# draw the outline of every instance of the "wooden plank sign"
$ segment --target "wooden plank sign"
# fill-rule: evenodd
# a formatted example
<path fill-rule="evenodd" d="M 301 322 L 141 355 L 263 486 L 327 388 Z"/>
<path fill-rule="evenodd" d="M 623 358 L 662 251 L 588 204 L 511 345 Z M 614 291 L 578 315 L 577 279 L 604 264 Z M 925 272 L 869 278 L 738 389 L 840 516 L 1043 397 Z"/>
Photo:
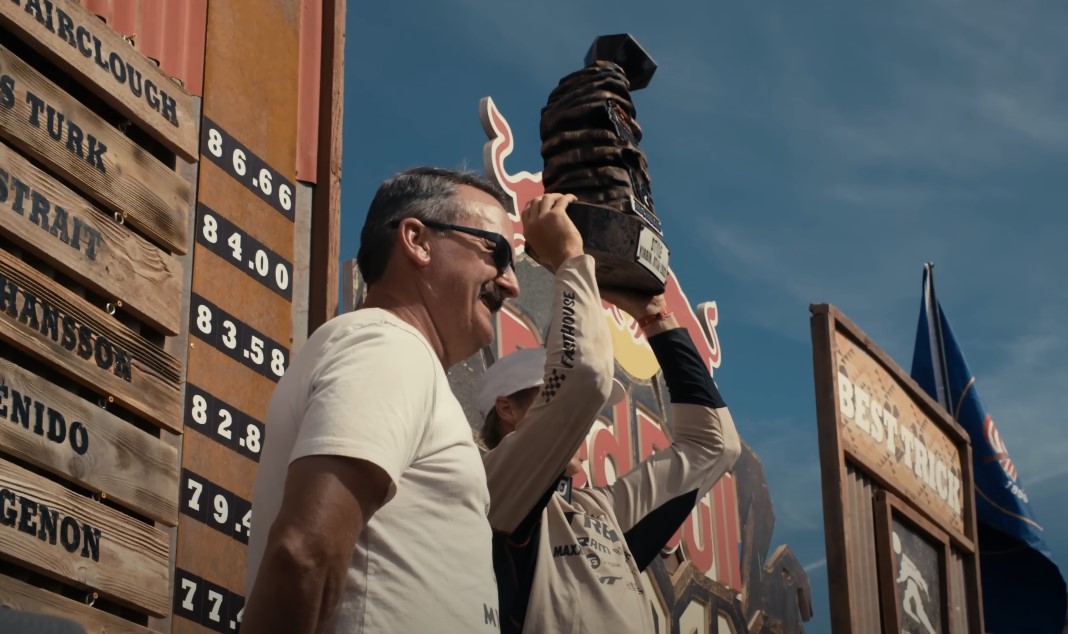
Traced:
<path fill-rule="evenodd" d="M 165 441 L 148 434 L 121 420 L 97 405 L 86 401 L 5 359 L 0 359 L 0 444 L 7 453 L 47 470 L 135 511 L 172 526 L 177 523 L 178 481 L 178 451 Z"/>
<path fill-rule="evenodd" d="M 80 283 L 100 294 L 122 304 L 123 308 L 168 335 L 178 334 L 180 316 L 175 307 L 181 303 L 182 267 L 176 259 L 118 223 L 5 145 L 0 144 L 0 230 L 41 257 L 45 257 Z"/>
<path fill-rule="evenodd" d="M 194 102 L 192 97 L 124 39 L 78 3 L 71 0 L 5 0 L 0 6 L 0 23 L 31 43 L 55 64 L 74 75 L 82 83 L 186 160 L 193 160 L 196 156 L 197 140 Z"/>
<path fill-rule="evenodd" d="M 899 493 L 922 507 L 943 525 L 952 527 L 960 537 L 965 538 L 961 478 L 961 452 L 953 440 L 905 389 L 897 376 L 886 370 L 846 334 L 840 330 L 835 333 L 835 349 L 839 421 L 843 449 Z"/>
<path fill-rule="evenodd" d="M 75 620 L 86 629 L 87 634 L 149 634 L 150 630 L 118 617 L 90 606 L 83 602 L 73 600 L 12 578 L 0 575 L 0 607 L 41 614 L 46 614 Z"/>
<path fill-rule="evenodd" d="M 4 461 L 0 462 L 0 554 L 47 575 L 93 590 L 110 599 L 161 616 L 168 611 L 168 538 L 164 532 L 78 494 L 50 481 Z"/>
<path fill-rule="evenodd" d="M 102 392 L 156 423 L 174 432 L 181 432 L 180 365 L 177 360 L 72 292 L 59 286 L 27 264 L 0 250 L 0 338 L 50 363 L 76 381 Z"/>
<path fill-rule="evenodd" d="M 173 251 L 184 253 L 188 247 L 188 221 L 191 193 L 191 185 L 177 174 L 5 48 L 0 47 L 0 136 L 72 181 L 83 184 L 89 193 L 110 210 L 119 213 L 148 236 Z"/>
<path fill-rule="evenodd" d="M 811 323 L 828 572 L 833 632 L 899 631 L 929 625 L 942 632 L 948 622 L 953 632 L 982 632 L 971 450 L 968 435 L 893 360 L 832 305 L 813 305 Z M 931 590 L 912 612 L 930 616 L 930 622 L 902 623 L 897 617 L 901 599 L 894 590 L 899 571 L 930 579 Z M 897 501 L 899 514 L 930 536 L 944 535 L 944 550 L 925 550 L 891 523 L 889 512 L 880 504 L 891 498 Z M 962 560 L 965 579 L 960 592 L 946 592 L 949 560 Z M 903 563 L 911 556 L 910 567 L 927 566 L 922 574 Z"/>

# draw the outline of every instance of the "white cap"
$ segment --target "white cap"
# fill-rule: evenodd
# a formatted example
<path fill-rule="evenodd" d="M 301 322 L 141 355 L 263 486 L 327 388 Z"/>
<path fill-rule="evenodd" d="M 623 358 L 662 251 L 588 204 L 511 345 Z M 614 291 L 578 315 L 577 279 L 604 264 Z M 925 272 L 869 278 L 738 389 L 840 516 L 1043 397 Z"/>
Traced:
<path fill-rule="evenodd" d="M 544 347 L 517 350 L 503 357 L 488 368 L 482 377 L 477 396 L 477 405 L 480 417 L 484 418 L 494 407 L 497 397 L 508 396 L 525 389 L 543 385 L 547 353 Z M 612 392 L 607 405 L 613 405 L 619 402 L 625 394 L 625 388 L 619 381 L 613 378 Z"/>

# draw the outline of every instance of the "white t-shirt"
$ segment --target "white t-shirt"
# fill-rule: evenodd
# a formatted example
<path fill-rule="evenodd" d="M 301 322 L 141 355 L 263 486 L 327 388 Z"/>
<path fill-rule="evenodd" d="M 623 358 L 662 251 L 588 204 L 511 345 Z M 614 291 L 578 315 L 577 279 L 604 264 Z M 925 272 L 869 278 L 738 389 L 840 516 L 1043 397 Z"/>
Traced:
<path fill-rule="evenodd" d="M 492 539 L 488 519 L 489 498 L 484 469 L 463 410 L 452 392 L 441 364 L 421 334 L 387 310 L 363 309 L 334 318 L 314 333 L 278 384 L 267 411 L 265 442 L 253 493 L 253 518 L 248 554 L 248 588 L 253 586 L 271 525 L 279 512 L 288 465 L 295 459 L 313 455 L 345 456 L 367 460 L 382 468 L 392 480 L 386 500 L 362 532 L 352 556 L 345 587 L 337 613 L 324 632 L 497 632 L 497 592 L 492 563 Z"/>

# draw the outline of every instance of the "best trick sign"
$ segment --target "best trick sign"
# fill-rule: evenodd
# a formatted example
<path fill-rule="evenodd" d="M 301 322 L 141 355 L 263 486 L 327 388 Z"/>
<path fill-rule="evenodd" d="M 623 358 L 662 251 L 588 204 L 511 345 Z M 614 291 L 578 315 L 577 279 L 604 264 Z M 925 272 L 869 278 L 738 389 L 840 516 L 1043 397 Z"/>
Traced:
<path fill-rule="evenodd" d="M 832 624 L 833 632 L 908 631 L 937 632 L 983 632 L 979 588 L 971 450 L 967 434 L 854 324 L 831 305 L 813 305 L 811 322 Z"/>

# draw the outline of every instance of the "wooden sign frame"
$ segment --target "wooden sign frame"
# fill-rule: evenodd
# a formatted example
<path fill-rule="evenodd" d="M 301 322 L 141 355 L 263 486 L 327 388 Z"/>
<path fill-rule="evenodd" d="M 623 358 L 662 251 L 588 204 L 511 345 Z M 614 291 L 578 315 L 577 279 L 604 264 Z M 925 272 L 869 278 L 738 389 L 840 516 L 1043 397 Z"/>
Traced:
<path fill-rule="evenodd" d="M 819 304 L 810 306 L 819 441 L 832 626 L 834 632 L 874 631 L 897 623 L 896 593 L 888 584 L 886 568 L 892 564 L 889 539 L 891 517 L 897 514 L 944 546 L 943 562 L 960 560 L 959 588 L 945 590 L 944 614 L 957 609 L 961 618 L 946 619 L 944 631 L 977 633 L 983 632 L 970 440 L 966 433 L 881 349 L 833 305 Z M 855 399 L 856 385 L 864 385 L 865 405 L 870 407 L 869 428 L 862 433 L 864 416 Z M 878 416 L 883 439 L 876 443 L 875 421 Z M 882 410 L 876 410 L 875 396 L 883 397 Z M 947 446 L 952 448 L 953 456 L 937 453 Z M 959 477 L 959 492 L 952 487 L 952 477 Z M 867 450 L 882 443 L 886 452 Z M 959 476 L 951 471 L 958 464 Z"/>

